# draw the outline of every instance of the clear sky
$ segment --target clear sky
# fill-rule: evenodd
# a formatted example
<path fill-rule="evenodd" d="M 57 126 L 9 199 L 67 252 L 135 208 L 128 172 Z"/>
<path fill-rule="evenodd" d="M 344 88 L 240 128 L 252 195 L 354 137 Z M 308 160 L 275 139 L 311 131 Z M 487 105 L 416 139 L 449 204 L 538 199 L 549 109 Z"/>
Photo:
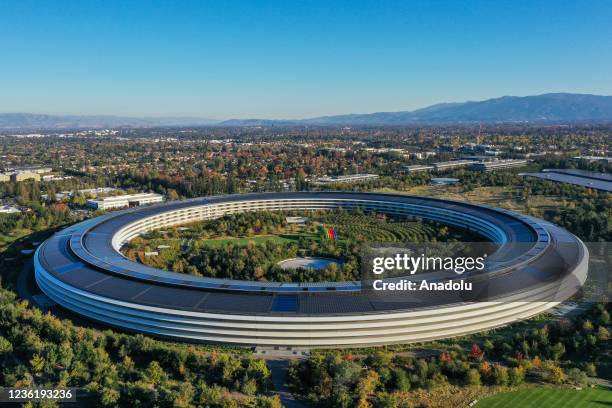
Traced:
<path fill-rule="evenodd" d="M 550 92 L 573 92 L 612 95 L 612 1 L 511 0 L 464 1 L 313 1 L 123 1 L 6 1 L 0 5 L 0 112 L 27 112 L 61 114 L 111 114 L 131 116 L 192 116 L 212 118 L 298 118 L 332 114 L 409 110 L 440 102 L 476 100 L 505 95 L 529 95 Z"/>

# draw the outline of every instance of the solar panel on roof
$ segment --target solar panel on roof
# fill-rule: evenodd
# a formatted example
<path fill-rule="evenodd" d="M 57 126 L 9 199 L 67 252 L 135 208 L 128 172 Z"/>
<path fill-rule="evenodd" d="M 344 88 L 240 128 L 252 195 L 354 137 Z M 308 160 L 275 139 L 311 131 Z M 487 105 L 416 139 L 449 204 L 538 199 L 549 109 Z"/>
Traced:
<path fill-rule="evenodd" d="M 157 306 L 171 306 L 185 308 L 193 308 L 202 300 L 203 292 L 194 290 L 190 291 L 180 288 L 172 288 L 155 286 L 150 289 L 138 294 L 133 299 L 138 301 Z"/>
<path fill-rule="evenodd" d="M 82 269 L 76 269 L 59 276 L 60 280 L 68 284 L 75 285 L 81 288 L 86 288 L 91 285 L 100 282 L 105 279 L 109 278 L 108 275 L 99 272 L 94 270 L 84 268 Z"/>
<path fill-rule="evenodd" d="M 129 299 L 150 286 L 150 284 L 142 283 L 142 282 L 126 280 L 126 279 L 119 280 L 115 278 L 111 278 L 102 281 L 87 288 L 94 293 L 104 296 L 106 296 L 118 299 Z"/>
<path fill-rule="evenodd" d="M 271 311 L 276 312 L 297 312 L 298 305 L 297 296 L 277 295 L 279 296 L 275 296 L 273 301 Z"/>
<path fill-rule="evenodd" d="M 55 269 L 56 273 L 61 274 L 65 273 L 70 271 L 84 266 L 84 264 L 79 262 L 75 263 L 74 263 L 66 265 L 63 266 Z"/>

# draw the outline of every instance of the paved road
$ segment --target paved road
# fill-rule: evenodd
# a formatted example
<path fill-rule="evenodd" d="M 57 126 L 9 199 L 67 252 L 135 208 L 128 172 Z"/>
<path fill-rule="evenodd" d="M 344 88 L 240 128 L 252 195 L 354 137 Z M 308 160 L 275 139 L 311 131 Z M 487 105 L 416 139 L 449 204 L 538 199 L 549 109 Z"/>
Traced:
<path fill-rule="evenodd" d="M 276 391 L 276 393 L 280 398 L 283 405 L 288 408 L 305 408 L 308 406 L 296 399 L 289 390 L 286 381 L 287 372 L 289 364 L 289 360 L 285 359 L 268 359 L 266 362 L 271 371 L 272 381 Z"/>
<path fill-rule="evenodd" d="M 589 380 L 593 383 L 600 386 L 606 387 L 612 389 L 612 380 L 605 379 L 603 378 L 593 377 L 589 377 Z"/>
<path fill-rule="evenodd" d="M 17 292 L 20 298 L 28 300 L 31 305 L 36 305 L 36 304 L 28 287 L 28 276 L 33 267 L 33 260 L 30 258 L 24 262 L 22 269 L 19 274 L 17 280 Z"/>

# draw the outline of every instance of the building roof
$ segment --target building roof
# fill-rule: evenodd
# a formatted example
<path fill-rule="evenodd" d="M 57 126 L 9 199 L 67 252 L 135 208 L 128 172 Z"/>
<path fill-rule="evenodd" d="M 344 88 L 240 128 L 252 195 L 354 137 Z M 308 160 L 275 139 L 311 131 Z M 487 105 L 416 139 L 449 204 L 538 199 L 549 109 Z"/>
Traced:
<path fill-rule="evenodd" d="M 612 192 L 612 181 L 605 181 L 600 179 L 583 177 L 576 175 L 562 173 L 549 171 L 550 172 L 526 173 L 522 174 L 525 176 L 535 177 L 541 179 L 556 182 L 566 183 L 608 192 Z"/>
<path fill-rule="evenodd" d="M 553 173 L 564 174 L 586 178 L 604 181 L 612 182 L 612 174 L 608 173 L 588 171 L 579 169 L 544 169 L 541 171 L 548 173 Z"/>
<path fill-rule="evenodd" d="M 128 260 L 116 251 L 112 244 L 112 237 L 128 224 L 165 212 L 206 205 L 259 200 L 328 199 L 393 203 L 433 210 L 433 214 L 455 214 L 463 220 L 472 219 L 498 228 L 501 242 L 518 242 L 526 246 L 518 253 L 514 253 L 489 275 L 486 281 L 488 297 L 498 291 L 519 291 L 546 278 L 541 274 L 561 274 L 571 265 L 579 260 L 579 247 L 573 244 L 572 235 L 548 223 L 508 211 L 470 204 L 416 196 L 344 192 L 302 192 L 298 193 L 268 193 L 221 196 L 174 202 L 123 211 L 85 221 L 57 233 L 40 247 L 37 257 L 39 264 L 55 278 L 67 285 L 79 288 L 94 295 L 156 307 L 173 308 L 184 310 L 259 315 L 291 313 L 308 315 L 354 313 L 358 314 L 387 312 L 434 306 L 419 299 L 394 298 L 386 301 L 361 292 L 360 282 L 283 283 L 279 282 L 252 282 L 198 277 L 159 270 Z M 550 248 L 551 238 L 571 243 L 561 256 Z M 291 311 L 285 308 L 287 302 L 291 303 Z M 512 264 L 511 271 L 502 273 L 507 268 Z M 512 277 L 517 272 L 521 278 Z"/>

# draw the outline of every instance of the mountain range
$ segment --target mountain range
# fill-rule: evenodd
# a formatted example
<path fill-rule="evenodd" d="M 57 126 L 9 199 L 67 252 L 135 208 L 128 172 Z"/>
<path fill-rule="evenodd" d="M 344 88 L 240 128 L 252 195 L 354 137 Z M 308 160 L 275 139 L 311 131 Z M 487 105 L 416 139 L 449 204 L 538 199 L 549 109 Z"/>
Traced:
<path fill-rule="evenodd" d="M 52 115 L 21 113 L 0 113 L 0 129 L 68 129 L 130 127 L 212 126 L 361 126 L 451 124 L 482 123 L 522 123 L 612 122 L 612 96 L 604 96 L 587 94 L 549 93 L 540 95 L 523 97 L 507 96 L 480 101 L 473 101 L 458 103 L 443 103 L 412 111 L 384 112 L 327 116 L 306 119 L 286 120 L 258 119 L 243 119 L 217 120 L 188 117 L 157 117 L 141 118 L 104 115 Z"/>

